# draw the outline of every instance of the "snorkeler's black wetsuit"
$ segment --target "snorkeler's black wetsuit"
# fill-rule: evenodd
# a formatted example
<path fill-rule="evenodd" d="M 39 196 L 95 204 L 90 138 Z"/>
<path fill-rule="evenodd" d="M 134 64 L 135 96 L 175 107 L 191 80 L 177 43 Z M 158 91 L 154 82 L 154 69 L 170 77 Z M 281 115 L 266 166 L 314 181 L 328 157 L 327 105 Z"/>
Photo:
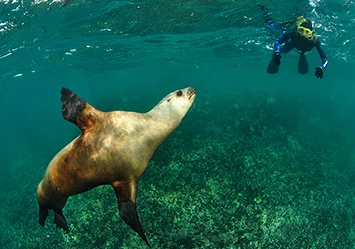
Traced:
<path fill-rule="evenodd" d="M 286 53 L 295 48 L 299 51 L 300 55 L 312 50 L 315 46 L 322 60 L 322 64 L 321 66 L 324 71 L 327 67 L 328 61 L 326 54 L 323 47 L 320 42 L 317 36 L 314 35 L 313 39 L 311 40 L 304 39 L 303 37 L 299 37 L 295 32 L 289 31 L 284 31 L 274 42 L 274 53 Z"/>

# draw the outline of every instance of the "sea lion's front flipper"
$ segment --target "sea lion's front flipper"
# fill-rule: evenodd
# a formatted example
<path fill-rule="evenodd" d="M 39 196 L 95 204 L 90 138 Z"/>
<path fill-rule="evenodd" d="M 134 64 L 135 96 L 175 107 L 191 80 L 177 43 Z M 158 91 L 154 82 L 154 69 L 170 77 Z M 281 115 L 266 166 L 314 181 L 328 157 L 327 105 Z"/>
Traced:
<path fill-rule="evenodd" d="M 151 247 L 143 231 L 142 227 L 140 223 L 136 209 L 136 197 L 137 181 L 132 180 L 128 182 L 116 182 L 112 184 L 113 189 L 114 188 L 118 202 L 119 208 L 119 213 L 121 217 L 125 222 L 127 224 L 142 238 L 149 247 Z"/>
<path fill-rule="evenodd" d="M 61 91 L 62 110 L 62 114 L 65 119 L 70 122 L 73 123 L 80 128 L 83 133 L 89 128 L 93 126 L 96 122 L 95 120 L 99 114 L 99 111 L 94 108 L 86 102 L 79 96 L 68 88 L 63 87 Z"/>

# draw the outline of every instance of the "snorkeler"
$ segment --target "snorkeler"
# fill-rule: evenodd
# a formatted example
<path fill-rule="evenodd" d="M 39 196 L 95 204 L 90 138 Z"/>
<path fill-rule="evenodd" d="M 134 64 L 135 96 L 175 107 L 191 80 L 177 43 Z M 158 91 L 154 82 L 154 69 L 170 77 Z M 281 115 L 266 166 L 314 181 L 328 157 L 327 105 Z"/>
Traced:
<path fill-rule="evenodd" d="M 269 63 L 267 70 L 268 74 L 275 74 L 278 72 L 282 57 L 280 53 L 287 53 L 296 47 L 300 55 L 298 65 L 298 71 L 300 74 L 304 74 L 308 73 L 308 64 L 305 53 L 312 50 L 315 46 L 320 56 L 323 64 L 315 69 L 315 77 L 322 79 L 325 71 L 327 67 L 328 61 L 326 54 L 323 47 L 320 42 L 318 37 L 314 34 L 313 29 L 312 22 L 308 19 L 301 16 L 297 18 L 293 25 L 292 31 L 287 31 L 282 24 L 278 24 L 274 23 L 270 17 L 269 12 L 265 6 L 259 5 L 264 12 L 265 21 L 268 25 L 270 29 L 274 31 L 278 30 L 283 32 L 274 42 L 274 50 L 273 55 Z"/>

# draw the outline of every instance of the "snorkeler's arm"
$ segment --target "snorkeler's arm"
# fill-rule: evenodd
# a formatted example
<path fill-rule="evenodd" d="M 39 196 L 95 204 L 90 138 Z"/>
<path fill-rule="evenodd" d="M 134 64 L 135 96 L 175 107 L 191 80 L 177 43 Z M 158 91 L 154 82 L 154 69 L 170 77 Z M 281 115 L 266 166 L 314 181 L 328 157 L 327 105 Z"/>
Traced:
<path fill-rule="evenodd" d="M 321 66 L 324 71 L 326 70 L 328 63 L 328 61 L 327 56 L 323 47 L 321 44 L 321 43 L 317 37 L 316 46 L 316 48 L 322 60 L 322 64 Z"/>
<path fill-rule="evenodd" d="M 285 43 L 291 36 L 291 32 L 290 31 L 286 31 L 282 33 L 274 42 L 274 53 L 280 53 L 281 44 Z"/>

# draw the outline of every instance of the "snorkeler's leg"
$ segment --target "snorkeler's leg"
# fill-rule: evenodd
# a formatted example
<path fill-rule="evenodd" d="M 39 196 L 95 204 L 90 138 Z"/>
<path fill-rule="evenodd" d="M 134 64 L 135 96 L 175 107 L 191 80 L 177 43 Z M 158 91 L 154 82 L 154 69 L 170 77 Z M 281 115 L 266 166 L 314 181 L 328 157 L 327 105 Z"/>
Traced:
<path fill-rule="evenodd" d="M 257 5 L 260 7 L 263 12 L 264 20 L 268 27 L 271 32 L 282 32 L 286 29 L 283 26 L 278 23 L 275 23 L 271 17 L 271 15 L 268 9 L 263 5 L 259 3 Z"/>
<path fill-rule="evenodd" d="M 294 45 L 291 41 L 292 40 L 288 40 L 281 46 L 280 51 L 282 53 L 287 53 L 296 47 Z"/>
<path fill-rule="evenodd" d="M 307 74 L 309 70 L 309 68 L 305 53 L 304 52 L 300 52 L 300 55 L 298 65 L 298 72 L 301 74 Z"/>

